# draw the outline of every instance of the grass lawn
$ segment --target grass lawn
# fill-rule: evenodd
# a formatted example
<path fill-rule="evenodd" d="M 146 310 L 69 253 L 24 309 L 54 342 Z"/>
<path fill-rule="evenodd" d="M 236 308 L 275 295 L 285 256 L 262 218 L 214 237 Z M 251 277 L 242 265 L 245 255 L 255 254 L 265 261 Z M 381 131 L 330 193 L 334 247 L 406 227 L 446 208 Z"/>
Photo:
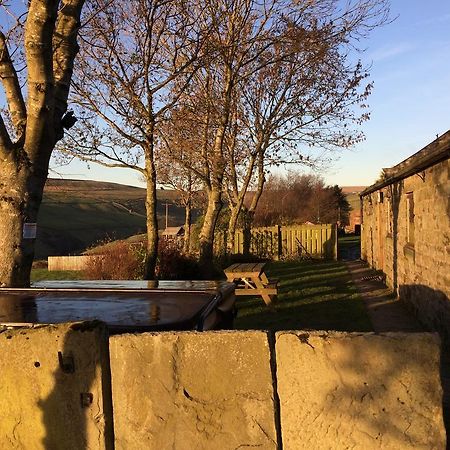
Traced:
<path fill-rule="evenodd" d="M 77 271 L 53 271 L 49 272 L 46 268 L 34 268 L 31 272 L 31 281 L 34 282 L 46 280 L 77 280 L 81 279 L 81 272 Z"/>
<path fill-rule="evenodd" d="M 261 297 L 237 297 L 238 314 L 235 323 L 235 329 L 255 329 L 280 330 L 301 329 L 324 330 L 357 331 L 372 331 L 371 324 L 366 312 L 363 301 L 352 282 L 344 264 L 337 261 L 303 261 L 299 262 L 272 262 L 266 267 L 269 277 L 279 278 L 279 295 L 272 311 L 266 307 Z"/>

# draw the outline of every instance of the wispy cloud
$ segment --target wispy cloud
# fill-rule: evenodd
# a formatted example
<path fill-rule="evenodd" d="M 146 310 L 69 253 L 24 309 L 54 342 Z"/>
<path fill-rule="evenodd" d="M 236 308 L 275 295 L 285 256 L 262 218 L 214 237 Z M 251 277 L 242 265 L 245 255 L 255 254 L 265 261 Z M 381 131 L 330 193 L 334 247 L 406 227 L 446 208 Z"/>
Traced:
<path fill-rule="evenodd" d="M 394 45 L 384 46 L 377 49 L 367 56 L 375 62 L 378 62 L 383 60 L 390 59 L 411 51 L 415 48 L 411 43 L 401 43 Z"/>

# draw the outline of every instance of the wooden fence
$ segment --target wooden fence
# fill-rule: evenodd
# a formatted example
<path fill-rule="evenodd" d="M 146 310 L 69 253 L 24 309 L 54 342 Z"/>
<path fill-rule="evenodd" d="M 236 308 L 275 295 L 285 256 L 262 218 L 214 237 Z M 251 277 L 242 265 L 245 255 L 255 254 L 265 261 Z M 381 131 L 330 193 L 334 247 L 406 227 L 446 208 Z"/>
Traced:
<path fill-rule="evenodd" d="M 48 256 L 48 271 L 64 271 L 69 270 L 80 271 L 85 269 L 88 262 L 96 256 L 88 255 L 82 255 L 80 256 Z"/>
<path fill-rule="evenodd" d="M 314 258 L 337 259 L 337 226 L 334 224 L 324 224 L 320 225 L 302 225 L 280 226 L 253 228 L 250 233 L 246 242 L 243 230 L 236 230 L 234 245 L 232 251 L 233 254 L 248 254 L 264 258 L 280 259 L 297 257 L 304 258 Z M 220 253 L 226 250 L 226 234 L 216 236 L 216 251 Z"/>

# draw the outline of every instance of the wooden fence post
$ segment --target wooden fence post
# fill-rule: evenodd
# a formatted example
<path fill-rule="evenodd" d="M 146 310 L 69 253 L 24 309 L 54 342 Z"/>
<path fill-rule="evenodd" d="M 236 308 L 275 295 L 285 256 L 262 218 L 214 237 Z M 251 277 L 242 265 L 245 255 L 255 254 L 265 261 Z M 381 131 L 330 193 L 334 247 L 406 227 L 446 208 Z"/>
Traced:
<path fill-rule="evenodd" d="M 277 244 L 277 252 L 276 259 L 279 260 L 281 259 L 282 255 L 282 244 L 281 227 L 278 225 L 277 225 L 273 228 L 275 228 L 275 232 Z"/>
<path fill-rule="evenodd" d="M 338 258 L 338 230 L 337 223 L 335 223 L 333 227 L 334 231 L 334 260 L 337 260 Z"/>

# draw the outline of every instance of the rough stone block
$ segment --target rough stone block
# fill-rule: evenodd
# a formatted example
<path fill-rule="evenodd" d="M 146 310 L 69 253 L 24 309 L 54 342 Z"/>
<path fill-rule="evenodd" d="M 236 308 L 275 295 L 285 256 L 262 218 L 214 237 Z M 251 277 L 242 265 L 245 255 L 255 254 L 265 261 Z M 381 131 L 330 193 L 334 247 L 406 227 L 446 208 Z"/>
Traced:
<path fill-rule="evenodd" d="M 404 333 L 366 334 L 328 332 L 279 332 L 276 337 L 276 349 L 278 392 L 280 398 L 282 438 L 284 450 L 317 449 L 440 449 L 445 450 L 445 433 L 442 414 L 442 393 L 439 376 L 439 340 L 436 335 L 424 333 L 408 334 Z"/>
<path fill-rule="evenodd" d="M 110 340 L 110 350 L 114 414 L 114 426 L 116 449 L 170 449 L 184 450 L 199 449 L 244 449 L 248 448 L 275 449 L 277 445 L 274 411 L 273 388 L 268 337 L 264 332 L 213 332 L 195 333 L 187 332 L 112 336 Z"/>
<path fill-rule="evenodd" d="M 46 326 L 32 329 L 0 330 L 0 449 L 62 449 L 66 450 L 93 449 L 111 449 L 113 444 L 109 370 L 108 338 L 104 327 L 97 323 L 64 324 L 56 326 Z"/>

